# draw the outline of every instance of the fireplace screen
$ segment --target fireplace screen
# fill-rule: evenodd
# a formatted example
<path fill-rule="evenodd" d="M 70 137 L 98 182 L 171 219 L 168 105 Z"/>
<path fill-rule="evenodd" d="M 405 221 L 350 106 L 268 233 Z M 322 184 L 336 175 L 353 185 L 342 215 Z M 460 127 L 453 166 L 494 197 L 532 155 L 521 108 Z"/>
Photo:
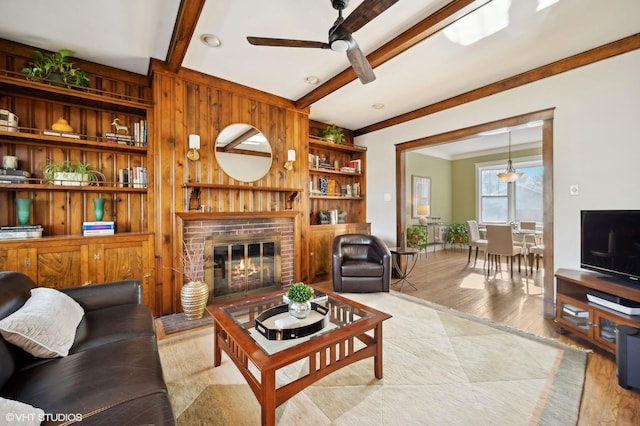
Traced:
<path fill-rule="evenodd" d="M 206 259 L 212 263 L 205 268 L 205 279 L 212 290 L 211 295 L 213 299 L 231 296 L 244 296 L 266 290 L 271 290 L 279 287 L 280 279 L 280 236 L 272 234 L 254 234 L 250 235 L 216 236 L 206 238 L 205 245 Z"/>

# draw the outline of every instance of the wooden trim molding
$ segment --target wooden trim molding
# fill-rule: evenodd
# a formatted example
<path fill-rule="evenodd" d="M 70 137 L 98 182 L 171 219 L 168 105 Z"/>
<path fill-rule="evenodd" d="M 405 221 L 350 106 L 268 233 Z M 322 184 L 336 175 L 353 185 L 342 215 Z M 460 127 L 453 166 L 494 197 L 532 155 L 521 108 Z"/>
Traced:
<path fill-rule="evenodd" d="M 531 70 L 484 86 L 456 96 L 368 126 L 358 129 L 354 131 L 355 136 L 359 136 L 403 123 L 483 98 L 571 70 L 635 50 L 640 48 L 640 33 L 622 39 Z"/>

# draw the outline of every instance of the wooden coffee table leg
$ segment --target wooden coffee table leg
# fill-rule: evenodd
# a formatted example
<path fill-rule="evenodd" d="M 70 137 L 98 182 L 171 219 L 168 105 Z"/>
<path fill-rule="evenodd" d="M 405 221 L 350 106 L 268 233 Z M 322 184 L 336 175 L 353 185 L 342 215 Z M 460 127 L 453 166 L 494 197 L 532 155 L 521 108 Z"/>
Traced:
<path fill-rule="evenodd" d="M 374 328 L 374 336 L 376 347 L 376 354 L 374 358 L 374 374 L 377 379 L 383 379 L 383 351 L 382 328 L 382 321 Z"/>
<path fill-rule="evenodd" d="M 217 367 L 221 365 L 221 349 L 218 343 L 219 335 L 221 331 L 220 327 L 217 321 L 214 320 L 214 367 Z"/>
<path fill-rule="evenodd" d="M 262 397 L 261 411 L 262 425 L 265 426 L 275 426 L 276 397 L 276 393 L 275 370 L 271 369 L 268 369 L 261 372 L 261 383 L 260 385 Z"/>

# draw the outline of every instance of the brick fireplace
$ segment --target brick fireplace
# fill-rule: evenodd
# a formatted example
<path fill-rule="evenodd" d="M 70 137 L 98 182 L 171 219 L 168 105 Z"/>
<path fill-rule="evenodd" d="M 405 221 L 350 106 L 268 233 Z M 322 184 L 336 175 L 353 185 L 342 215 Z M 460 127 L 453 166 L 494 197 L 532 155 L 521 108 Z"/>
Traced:
<path fill-rule="evenodd" d="M 200 277 L 208 284 L 210 291 L 209 304 L 238 299 L 265 292 L 280 289 L 283 283 L 291 283 L 294 277 L 294 220 L 290 217 L 258 218 L 243 217 L 231 219 L 183 220 L 183 241 L 187 247 L 204 247 L 205 257 L 205 265 Z"/>

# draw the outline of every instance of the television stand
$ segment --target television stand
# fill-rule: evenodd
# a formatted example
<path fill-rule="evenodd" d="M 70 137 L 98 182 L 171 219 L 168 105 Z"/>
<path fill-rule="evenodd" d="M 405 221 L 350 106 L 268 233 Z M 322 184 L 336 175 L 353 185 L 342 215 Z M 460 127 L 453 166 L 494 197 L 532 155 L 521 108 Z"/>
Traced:
<path fill-rule="evenodd" d="M 606 279 L 599 274 L 582 270 L 560 269 L 555 273 L 557 298 L 555 320 L 561 332 L 569 332 L 614 354 L 616 353 L 616 329 L 620 324 L 640 329 L 640 315 L 630 315 L 587 301 L 588 290 L 592 289 L 640 303 L 640 285 L 636 287 Z"/>

